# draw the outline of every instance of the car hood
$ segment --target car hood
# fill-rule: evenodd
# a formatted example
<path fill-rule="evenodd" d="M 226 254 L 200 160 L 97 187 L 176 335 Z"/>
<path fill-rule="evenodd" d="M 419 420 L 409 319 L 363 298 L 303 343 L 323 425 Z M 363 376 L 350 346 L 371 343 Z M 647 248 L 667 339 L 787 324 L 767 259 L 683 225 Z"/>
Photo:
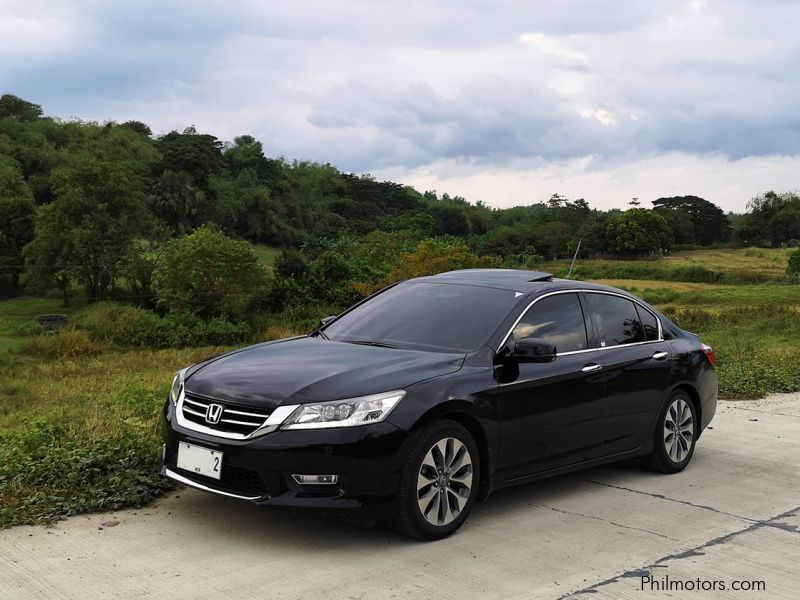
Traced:
<path fill-rule="evenodd" d="M 330 341 L 314 337 L 303 337 L 251 346 L 207 361 L 190 370 L 187 374 L 185 388 L 188 393 L 245 405 L 273 408 L 281 404 L 297 404 L 361 396 L 404 388 L 420 381 L 460 370 L 464 360 L 464 354 L 449 354 L 377 347 Z"/>

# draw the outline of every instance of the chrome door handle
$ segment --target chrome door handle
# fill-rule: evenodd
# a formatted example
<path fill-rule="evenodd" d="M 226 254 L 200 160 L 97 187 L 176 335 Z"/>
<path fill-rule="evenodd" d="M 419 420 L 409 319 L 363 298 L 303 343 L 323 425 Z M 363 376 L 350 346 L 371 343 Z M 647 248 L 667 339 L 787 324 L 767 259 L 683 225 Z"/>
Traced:
<path fill-rule="evenodd" d="M 669 353 L 665 351 L 661 351 L 654 353 L 652 357 L 655 360 L 663 360 L 669 357 Z"/>
<path fill-rule="evenodd" d="M 589 373 L 598 371 L 602 369 L 602 365 L 598 364 L 589 364 L 580 369 L 585 373 Z"/>

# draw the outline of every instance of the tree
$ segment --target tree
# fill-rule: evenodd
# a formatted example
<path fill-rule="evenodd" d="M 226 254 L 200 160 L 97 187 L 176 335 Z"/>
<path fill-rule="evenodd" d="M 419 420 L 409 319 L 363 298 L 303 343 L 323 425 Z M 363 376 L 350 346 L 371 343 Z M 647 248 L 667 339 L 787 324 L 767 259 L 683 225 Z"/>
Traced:
<path fill-rule="evenodd" d="M 663 216 L 670 211 L 681 211 L 689 215 L 691 220 L 696 244 L 707 245 L 717 242 L 727 242 L 730 238 L 731 231 L 729 222 L 722 209 L 710 202 L 697 196 L 690 195 L 656 199 L 653 203 L 654 208 Z"/>
<path fill-rule="evenodd" d="M 156 225 L 146 205 L 146 178 L 157 158 L 150 144 L 133 131 L 116 128 L 86 141 L 84 146 L 73 148 L 66 163 L 52 171 L 51 180 L 56 199 L 37 213 L 35 224 L 35 237 L 25 255 L 30 264 L 53 265 L 53 274 L 63 286 L 65 279 L 74 278 L 82 282 L 91 301 L 107 299 L 110 289 L 124 269 L 134 242 L 141 237 L 147 237 Z"/>
<path fill-rule="evenodd" d="M 18 170 L 9 165 L 0 168 L 0 238 L 0 296 L 18 294 L 20 277 L 23 272 L 23 248 L 33 239 L 33 218 L 35 209 L 32 194 Z"/>
<path fill-rule="evenodd" d="M 11 94 L 3 94 L 0 98 L 0 118 L 5 117 L 14 117 L 22 121 L 27 122 L 34 121 L 42 116 L 42 109 L 40 105 L 29 102 Z"/>
<path fill-rule="evenodd" d="M 153 190 L 152 203 L 154 213 L 181 235 L 191 232 L 194 228 L 205 221 L 210 211 L 206 193 L 194 184 L 192 177 L 185 171 L 176 172 L 168 169 L 162 172 Z"/>
<path fill-rule="evenodd" d="M 148 137 L 152 136 L 152 131 L 148 125 L 142 122 L 134 120 L 130 120 L 123 123 L 118 126 L 122 127 L 127 128 L 137 132 L 141 135 Z"/>
<path fill-rule="evenodd" d="M 748 204 L 749 213 L 738 221 L 735 239 L 740 243 L 749 244 L 765 243 L 776 248 L 783 243 L 800 236 L 800 196 L 794 193 L 778 193 L 770 191 L 753 199 Z"/>
<path fill-rule="evenodd" d="M 264 184 L 271 190 L 276 190 L 280 183 L 283 173 L 282 161 L 265 158 L 262 143 L 250 135 L 244 135 L 235 138 L 233 144 L 224 152 L 224 158 L 232 174 L 237 175 L 245 170 L 254 171 L 260 183 Z"/>
<path fill-rule="evenodd" d="M 241 316 L 252 300 L 265 285 L 266 274 L 252 248 L 247 242 L 231 239 L 219 231 L 204 225 L 190 235 L 170 241 L 157 261 L 152 283 L 159 306 L 169 310 L 186 311 L 205 317 L 218 315 Z"/>
<path fill-rule="evenodd" d="M 248 168 L 238 172 L 237 176 L 221 175 L 212 178 L 211 185 L 214 192 L 215 200 L 212 214 L 213 220 L 228 232 L 248 239 L 282 247 L 290 245 L 295 241 L 296 235 L 286 222 L 286 216 L 282 206 L 272 198 L 268 187 L 260 182 L 255 170 Z"/>
<path fill-rule="evenodd" d="M 222 144 L 216 137 L 208 134 L 198 134 L 192 126 L 181 133 L 173 131 L 159 138 L 156 142 L 156 146 L 162 155 L 162 169 L 177 172 L 186 172 L 191 178 L 192 184 L 197 186 L 205 193 L 209 193 L 209 182 L 211 175 L 220 171 L 223 167 Z"/>
<path fill-rule="evenodd" d="M 610 251 L 623 255 L 639 255 L 643 253 L 657 251 L 661 248 L 669 246 L 672 241 L 672 235 L 664 218 L 654 211 L 638 208 L 634 208 L 612 218 L 607 227 L 607 239 Z"/>

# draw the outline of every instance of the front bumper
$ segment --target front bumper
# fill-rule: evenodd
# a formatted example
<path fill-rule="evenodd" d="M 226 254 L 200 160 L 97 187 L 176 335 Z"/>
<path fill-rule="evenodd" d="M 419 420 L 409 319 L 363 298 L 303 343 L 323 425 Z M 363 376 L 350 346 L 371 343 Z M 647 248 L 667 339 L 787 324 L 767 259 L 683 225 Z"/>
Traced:
<path fill-rule="evenodd" d="M 162 474 L 176 481 L 208 492 L 249 501 L 265 506 L 318 511 L 329 515 L 350 518 L 384 518 L 392 515 L 399 484 L 399 473 L 408 437 L 406 432 L 387 422 L 355 427 L 312 430 L 280 430 L 248 440 L 230 440 L 197 432 L 178 425 L 172 404 L 168 401 L 165 408 L 163 425 L 164 449 Z M 187 442 L 223 452 L 221 478 L 217 480 L 176 467 L 179 442 Z M 299 485 L 291 474 L 337 474 L 339 480 L 334 484 Z"/>

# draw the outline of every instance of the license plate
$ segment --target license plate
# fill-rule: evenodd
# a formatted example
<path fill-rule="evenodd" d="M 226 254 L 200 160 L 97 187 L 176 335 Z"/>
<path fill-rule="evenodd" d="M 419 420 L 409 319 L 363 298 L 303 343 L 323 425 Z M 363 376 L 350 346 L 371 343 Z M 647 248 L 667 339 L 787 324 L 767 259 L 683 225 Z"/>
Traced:
<path fill-rule="evenodd" d="M 218 451 L 191 444 L 180 442 L 178 450 L 177 463 L 177 467 L 186 470 L 202 475 L 216 479 L 220 479 L 223 453 Z"/>

